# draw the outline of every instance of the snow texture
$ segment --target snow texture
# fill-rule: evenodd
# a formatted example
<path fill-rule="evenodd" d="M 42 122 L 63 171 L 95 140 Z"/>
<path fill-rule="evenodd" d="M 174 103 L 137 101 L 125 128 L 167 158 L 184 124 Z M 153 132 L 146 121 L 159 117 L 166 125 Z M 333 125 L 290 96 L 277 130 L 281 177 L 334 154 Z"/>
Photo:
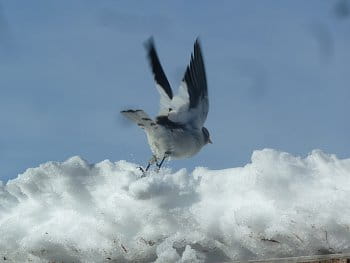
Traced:
<path fill-rule="evenodd" d="M 319 254 L 341 252 L 350 252 L 350 159 L 339 159 L 334 155 L 328 155 L 319 150 L 315 150 L 305 158 L 270 149 L 266 149 L 253 152 L 251 163 L 242 167 L 220 170 L 211 170 L 200 167 L 189 173 L 184 169 L 174 172 L 165 167 L 159 173 L 153 172 L 142 179 L 136 164 L 120 161 L 113 163 L 107 160 L 91 165 L 79 157 L 73 157 L 64 162 L 49 162 L 28 170 L 6 184 L 0 183 L 0 260 L 5 259 L 9 262 L 149 262 L 219 262 L 237 260 Z"/>

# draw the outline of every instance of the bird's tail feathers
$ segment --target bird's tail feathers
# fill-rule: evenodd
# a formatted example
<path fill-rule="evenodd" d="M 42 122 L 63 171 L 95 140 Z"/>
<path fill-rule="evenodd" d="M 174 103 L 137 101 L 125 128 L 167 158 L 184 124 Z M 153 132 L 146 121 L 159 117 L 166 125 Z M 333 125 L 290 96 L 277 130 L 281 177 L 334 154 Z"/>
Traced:
<path fill-rule="evenodd" d="M 132 109 L 128 110 L 121 111 L 122 114 L 129 119 L 137 124 L 140 128 L 145 129 L 152 129 L 157 128 L 157 125 L 154 120 L 153 120 L 149 117 L 147 113 L 146 113 L 142 110 L 130 110 Z"/>

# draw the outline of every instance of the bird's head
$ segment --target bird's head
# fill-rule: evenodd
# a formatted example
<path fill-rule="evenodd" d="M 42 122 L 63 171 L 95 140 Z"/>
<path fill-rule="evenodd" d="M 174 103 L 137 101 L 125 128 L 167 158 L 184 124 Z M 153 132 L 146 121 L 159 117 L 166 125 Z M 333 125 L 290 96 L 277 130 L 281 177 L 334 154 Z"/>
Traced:
<path fill-rule="evenodd" d="M 209 144 L 208 143 L 212 144 L 212 141 L 211 141 L 209 132 L 207 128 L 203 127 L 202 130 L 202 134 L 203 132 L 205 144 Z"/>

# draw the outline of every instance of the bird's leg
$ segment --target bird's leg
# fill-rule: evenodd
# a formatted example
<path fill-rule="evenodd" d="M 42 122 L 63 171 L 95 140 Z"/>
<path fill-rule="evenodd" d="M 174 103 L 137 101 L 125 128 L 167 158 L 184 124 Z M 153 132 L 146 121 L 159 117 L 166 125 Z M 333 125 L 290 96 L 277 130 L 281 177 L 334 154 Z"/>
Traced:
<path fill-rule="evenodd" d="M 157 159 L 155 155 L 154 154 L 150 160 L 149 160 L 147 165 L 145 169 L 144 169 L 141 167 L 142 166 L 138 167 L 143 173 L 142 177 L 144 177 L 146 172 L 147 172 L 152 164 L 156 163 L 157 167 L 158 166 L 157 161 Z"/>
<path fill-rule="evenodd" d="M 159 171 L 163 163 L 166 158 L 166 155 L 164 155 L 164 156 L 159 164 L 157 164 L 158 169 Z"/>
<path fill-rule="evenodd" d="M 157 158 L 154 154 L 151 159 L 149 161 L 145 171 L 149 171 L 148 170 L 152 164 L 156 163 L 157 166 Z"/>
<path fill-rule="evenodd" d="M 170 152 L 167 151 L 167 153 L 166 151 L 160 163 L 158 163 L 160 164 L 156 163 L 158 170 L 159 171 L 166 158 L 169 157 L 170 153 Z"/>

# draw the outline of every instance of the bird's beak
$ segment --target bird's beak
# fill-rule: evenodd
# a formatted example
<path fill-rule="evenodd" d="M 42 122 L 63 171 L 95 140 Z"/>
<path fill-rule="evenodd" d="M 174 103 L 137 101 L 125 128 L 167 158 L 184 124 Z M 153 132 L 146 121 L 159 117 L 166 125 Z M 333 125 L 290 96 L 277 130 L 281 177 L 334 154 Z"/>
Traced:
<path fill-rule="evenodd" d="M 213 144 L 213 143 L 209 137 L 208 142 L 208 143 Z"/>

